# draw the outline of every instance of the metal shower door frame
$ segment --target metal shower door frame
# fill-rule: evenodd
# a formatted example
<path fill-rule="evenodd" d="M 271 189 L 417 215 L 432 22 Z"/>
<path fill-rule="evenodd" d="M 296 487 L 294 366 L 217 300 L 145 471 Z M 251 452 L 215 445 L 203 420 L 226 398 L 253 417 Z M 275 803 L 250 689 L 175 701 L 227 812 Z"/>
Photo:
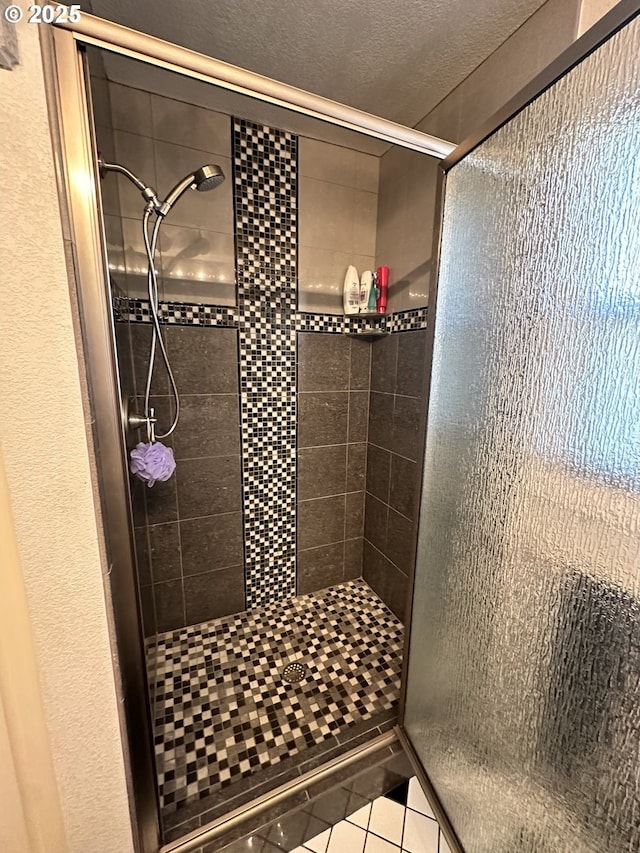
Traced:
<path fill-rule="evenodd" d="M 454 144 L 292 87 L 83 13 L 78 23 L 71 25 L 44 25 L 39 29 L 61 216 L 72 250 L 67 263 L 75 309 L 80 360 L 87 384 L 90 410 L 86 415 L 92 426 L 95 487 L 99 497 L 106 560 L 110 570 L 104 588 L 110 620 L 110 639 L 117 656 L 114 664 L 116 687 L 120 703 L 122 743 L 127 772 L 133 833 L 139 853 L 157 853 L 161 846 L 158 794 L 154 768 L 152 724 L 147 692 L 141 612 L 136 579 L 135 556 L 124 425 L 120 405 L 120 382 L 116 354 L 115 331 L 111 307 L 108 268 L 90 89 L 82 46 L 89 44 L 219 86 L 223 86 L 331 123 L 442 159 L 454 150 Z M 161 850 L 194 851 L 209 839 L 194 832 L 184 840 L 165 845 Z M 345 765 L 362 756 L 368 747 L 363 747 L 344 757 Z M 317 771 L 318 778 L 336 769 L 334 763 Z M 223 820 L 238 822 L 242 815 L 233 813 Z M 287 792 L 273 791 L 274 803 Z M 396 736 L 391 732 L 379 739 L 385 742 Z M 265 802 L 254 807 L 263 811 Z"/>
<path fill-rule="evenodd" d="M 619 0 L 621 1 L 564 51 L 526 86 L 458 146 L 440 165 L 437 187 L 433 237 L 433 268 L 435 272 L 430 281 L 427 328 L 426 408 L 428 412 L 431 387 L 442 239 L 442 228 L 446 195 L 447 174 L 453 167 L 551 87 L 636 17 L 640 14 L 640 0 Z M 411 629 L 416 578 L 417 544 L 416 540 L 409 579 L 410 598 L 405 629 L 405 640 L 402 669 L 399 721 L 396 731 L 439 822 L 452 853 L 465 853 L 462 845 L 404 726 L 406 708 Z M 413 510 L 419 524 L 424 472 L 419 492 L 415 497 Z M 428 426 L 428 417 L 421 440 L 424 447 Z"/>

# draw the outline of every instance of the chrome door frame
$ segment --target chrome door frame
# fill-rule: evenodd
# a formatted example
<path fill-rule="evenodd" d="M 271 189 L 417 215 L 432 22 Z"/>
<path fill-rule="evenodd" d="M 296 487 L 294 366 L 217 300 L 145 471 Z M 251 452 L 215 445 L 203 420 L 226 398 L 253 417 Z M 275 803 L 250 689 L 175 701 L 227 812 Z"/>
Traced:
<path fill-rule="evenodd" d="M 153 757 L 153 742 L 144 655 L 144 640 L 136 579 L 135 556 L 124 428 L 120 408 L 120 384 L 116 357 L 115 330 L 109 294 L 107 257 L 90 94 L 83 54 L 69 33 L 50 26 L 42 26 L 39 33 L 61 216 L 70 251 L 67 256 L 68 273 L 77 316 L 81 378 L 86 382 L 90 410 L 86 415 L 92 429 L 95 482 L 101 510 L 99 522 L 102 526 L 109 574 L 105 591 L 114 656 L 116 687 L 121 708 L 121 734 L 127 776 L 132 831 L 137 852 L 156 853 L 160 846 L 159 806 Z"/>
<path fill-rule="evenodd" d="M 440 162 L 437 188 L 433 238 L 433 275 L 430 282 L 427 325 L 426 417 L 422 440 L 424 448 L 426 441 L 429 399 L 431 386 L 441 251 L 441 247 L 447 175 L 452 168 L 585 59 L 616 33 L 640 14 L 640 0 L 620 0 L 620 2 L 566 49 L 528 84 L 466 139 L 446 158 Z M 410 649 L 411 627 L 416 576 L 417 538 L 414 549 L 409 579 L 410 599 L 408 603 L 402 666 L 399 720 L 396 731 L 428 798 L 452 853 L 465 853 L 463 848 L 430 779 L 417 754 L 404 726 Z M 414 515 L 420 525 L 420 511 L 424 478 L 423 472 L 419 492 L 414 499 Z"/>
<path fill-rule="evenodd" d="M 110 570 L 105 595 L 111 623 L 111 641 L 118 653 L 114 666 L 121 705 L 121 724 L 133 830 L 137 850 L 141 853 L 157 853 L 161 845 L 158 795 L 153 757 L 153 736 L 145 670 L 143 630 L 135 567 L 135 554 L 125 435 L 120 408 L 121 389 L 116 356 L 115 329 L 111 307 L 108 268 L 90 88 L 83 52 L 87 44 L 257 97 L 388 142 L 442 159 L 455 149 L 454 144 L 247 71 L 82 12 L 79 22 L 40 27 L 42 54 L 61 215 L 71 249 L 68 272 L 77 313 L 78 350 L 88 393 L 95 465 L 95 484 L 99 497 L 107 560 Z M 162 851 L 197 849 L 197 832 L 192 837 L 163 846 Z"/>

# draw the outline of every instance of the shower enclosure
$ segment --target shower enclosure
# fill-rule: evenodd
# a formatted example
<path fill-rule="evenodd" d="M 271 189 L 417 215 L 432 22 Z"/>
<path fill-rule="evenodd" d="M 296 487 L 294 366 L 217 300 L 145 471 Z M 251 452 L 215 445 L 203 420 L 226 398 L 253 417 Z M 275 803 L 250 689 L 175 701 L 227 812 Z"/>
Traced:
<path fill-rule="evenodd" d="M 359 744 L 349 734 L 388 745 L 398 691 L 404 596 L 388 580 L 402 563 L 413 585 L 398 734 L 412 758 L 453 851 L 636 851 L 638 844 L 638 736 L 639 392 L 637 259 L 638 207 L 638 5 L 622 2 L 484 132 L 445 160 L 439 282 L 432 281 L 429 321 L 433 363 L 422 372 L 422 315 L 352 322 L 310 314 L 297 303 L 297 135 L 230 115 L 225 150 L 196 151 L 185 169 L 178 150 L 163 159 L 175 180 L 207 162 L 219 162 L 229 181 L 197 203 L 215 205 L 228 193 L 235 282 L 220 305 L 172 300 L 171 287 L 209 239 L 160 244 L 160 274 L 126 258 L 127 239 L 112 241 L 107 272 L 96 210 L 97 165 L 88 134 L 85 71 L 67 34 L 56 32 L 55 48 L 68 183 L 81 279 L 79 287 L 103 501 L 141 844 L 145 852 L 158 850 L 158 813 L 167 850 L 196 851 L 248 804 L 280 803 L 279 784 L 300 793 L 319 765 Z M 119 391 L 171 424 L 177 412 L 167 385 L 147 378 L 153 330 L 165 347 L 184 395 L 187 431 L 168 438 L 178 461 L 177 476 L 150 489 L 126 479 Z M 211 68 L 185 50 L 154 45 L 87 18 L 79 38 L 202 80 Z M 376 540 L 377 523 L 362 531 L 364 453 L 383 455 L 389 466 L 383 501 L 372 494 L 369 518 L 384 518 L 385 541 Z M 443 157 L 452 150 L 448 144 L 376 121 L 374 136 Z M 417 556 L 409 554 L 416 515 L 407 483 L 422 461 L 428 371 L 431 381 Z M 157 167 L 165 144 L 152 119 L 153 133 L 137 131 L 130 162 L 103 151 L 105 159 L 146 175 L 133 161 L 145 145 Z M 142 207 L 134 186 L 110 202 L 105 182 L 102 201 L 116 231 Z M 361 117 L 302 93 L 301 111 L 356 129 Z M 331 453 L 343 478 L 337 491 L 317 491 Z M 392 354 L 393 377 L 381 370 L 374 391 L 371 352 Z M 392 408 L 374 416 L 362 406 L 375 392 Z M 392 511 L 402 523 L 394 545 L 387 535 Z M 374 566 L 362 580 L 363 536 Z M 202 229 L 185 209 L 181 229 Z"/>
<path fill-rule="evenodd" d="M 159 70 L 145 74 L 139 63 L 88 49 L 120 387 L 124 400 L 134 539 L 163 840 L 168 843 L 239 808 L 262 793 L 294 781 L 317 766 L 379 736 L 397 722 L 406 588 L 399 589 L 389 608 L 364 577 L 363 554 L 367 428 L 372 343 L 361 331 L 380 331 L 376 318 L 348 323 L 340 315 L 306 311 L 312 298 L 342 305 L 326 286 L 327 266 L 314 270 L 315 281 L 325 281 L 325 293 L 309 288 L 308 244 L 325 226 L 326 210 L 315 210 L 310 192 L 352 200 L 359 233 L 346 248 L 372 268 L 375 233 L 378 162 L 351 133 L 351 149 L 226 113 L 219 94 Z M 343 169 L 330 183 L 321 179 L 335 162 Z M 403 341 L 424 340 L 424 330 L 404 333 Z M 257 106 L 241 102 L 248 115 L 256 115 Z M 318 265 L 333 255 L 316 253 Z M 333 209 L 350 226 L 349 214 Z"/>

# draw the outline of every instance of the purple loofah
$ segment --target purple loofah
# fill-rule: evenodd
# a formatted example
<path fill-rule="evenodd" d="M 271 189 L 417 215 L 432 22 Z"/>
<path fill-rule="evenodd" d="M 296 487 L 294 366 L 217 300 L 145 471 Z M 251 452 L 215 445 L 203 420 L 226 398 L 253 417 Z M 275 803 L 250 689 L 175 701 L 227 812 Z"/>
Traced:
<path fill-rule="evenodd" d="M 160 442 L 148 443 L 140 442 L 130 453 L 131 460 L 130 465 L 131 472 L 151 487 L 158 481 L 165 481 L 169 479 L 175 470 L 176 465 L 172 448 L 167 447 Z"/>

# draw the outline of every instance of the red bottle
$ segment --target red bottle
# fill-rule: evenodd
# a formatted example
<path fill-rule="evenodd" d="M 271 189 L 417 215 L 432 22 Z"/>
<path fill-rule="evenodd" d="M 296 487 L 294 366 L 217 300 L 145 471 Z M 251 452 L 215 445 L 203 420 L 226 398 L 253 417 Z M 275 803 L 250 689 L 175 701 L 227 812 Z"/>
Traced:
<path fill-rule="evenodd" d="M 385 314 L 387 309 L 389 272 L 389 268 L 385 266 L 382 266 L 377 268 L 377 285 L 379 293 L 376 303 L 376 312 L 379 314 Z"/>

